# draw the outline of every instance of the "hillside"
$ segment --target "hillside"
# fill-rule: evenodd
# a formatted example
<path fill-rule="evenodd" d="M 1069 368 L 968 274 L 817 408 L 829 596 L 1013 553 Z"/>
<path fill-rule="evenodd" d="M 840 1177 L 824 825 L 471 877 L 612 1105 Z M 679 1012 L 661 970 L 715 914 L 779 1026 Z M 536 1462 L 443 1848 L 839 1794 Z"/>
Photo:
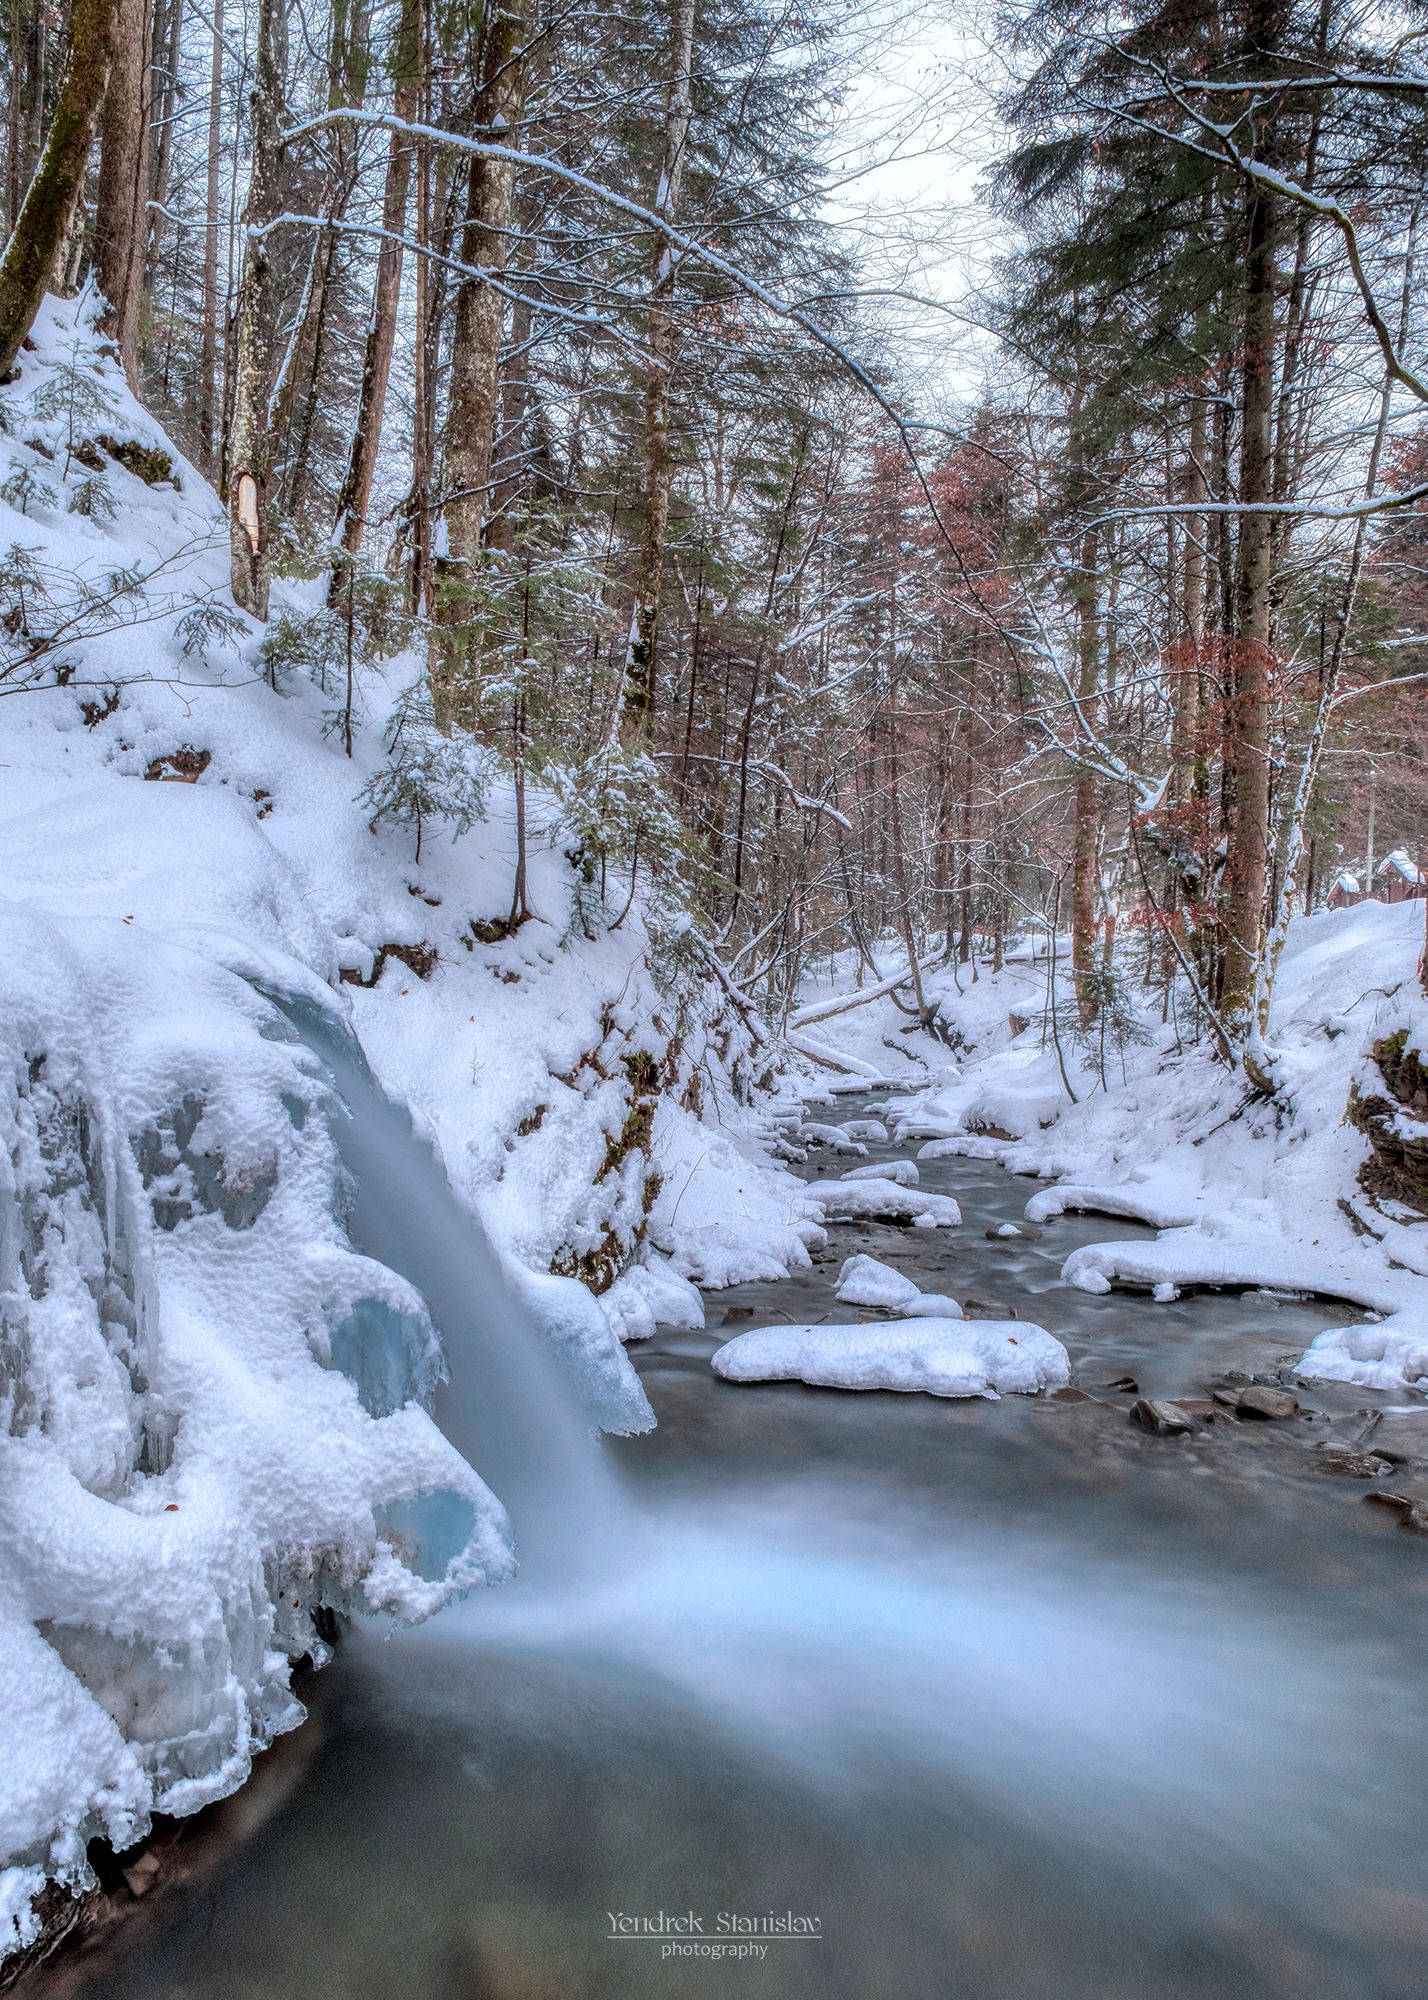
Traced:
<path fill-rule="evenodd" d="M 373 822 L 369 786 L 389 765 L 384 730 L 418 663 L 399 657 L 359 682 L 350 758 L 332 724 L 334 695 L 297 666 L 277 674 L 227 594 L 226 526 L 215 496 L 127 393 L 80 303 L 49 303 L 0 405 L 0 570 L 8 664 L 0 685 L 0 1023 L 6 1224 L 0 1239 L 0 1465 L 0 1715 L 7 1783 L 0 1826 L 0 1915 L 10 1946 L 33 1935 L 30 1901 L 47 1876 L 81 1885 L 89 1836 L 132 1842 L 154 1811 L 187 1812 L 241 1784 L 255 1750 L 300 1719 L 291 1666 L 325 1656 L 332 1612 L 351 1607 L 410 1620 L 512 1566 L 504 1507 L 427 1414 L 448 1359 L 413 1287 L 356 1248 L 324 1064 L 289 1023 L 303 1007 L 334 1036 L 355 1035 L 382 1088 L 410 1109 L 531 1310 L 572 1366 L 593 1425 L 630 1432 L 653 1421 L 619 1340 L 701 1314 L 694 1285 L 771 1275 L 802 1261 L 817 1232 L 798 1183 L 764 1159 L 755 1138 L 778 1077 L 766 1035 L 713 978 L 673 978 L 695 948 L 676 912 L 647 927 L 642 907 L 586 936 L 550 801 L 532 802 L 531 921 L 501 937 L 513 869 L 512 797 L 498 781 L 469 831 L 429 828 Z M 310 613 L 315 586 L 292 585 L 275 612 Z"/>

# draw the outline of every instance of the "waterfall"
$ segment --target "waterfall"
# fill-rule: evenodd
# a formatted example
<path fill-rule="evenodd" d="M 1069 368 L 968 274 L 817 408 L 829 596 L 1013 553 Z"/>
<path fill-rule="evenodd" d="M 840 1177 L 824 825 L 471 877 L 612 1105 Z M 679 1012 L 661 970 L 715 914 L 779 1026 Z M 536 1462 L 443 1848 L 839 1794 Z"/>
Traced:
<path fill-rule="evenodd" d="M 338 1100 L 332 1135 L 352 1186 L 347 1226 L 355 1247 L 403 1277 L 421 1294 L 445 1345 L 451 1377 L 439 1396 L 438 1417 L 448 1438 L 502 1500 L 512 1520 L 523 1578 L 575 1580 L 629 1541 L 630 1511 L 601 1452 L 568 1368 L 509 1279 L 474 1210 L 453 1190 L 441 1157 L 406 1109 L 383 1092 L 356 1037 L 331 1009 L 301 995 L 267 993 L 326 1072 Z"/>

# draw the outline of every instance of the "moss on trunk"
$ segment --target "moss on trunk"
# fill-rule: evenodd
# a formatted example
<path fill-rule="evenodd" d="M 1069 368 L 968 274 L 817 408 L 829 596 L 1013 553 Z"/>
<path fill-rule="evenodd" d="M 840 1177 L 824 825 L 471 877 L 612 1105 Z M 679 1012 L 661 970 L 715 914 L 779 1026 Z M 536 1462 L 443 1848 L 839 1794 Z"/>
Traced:
<path fill-rule="evenodd" d="M 0 264 L 0 375 L 9 372 L 34 321 L 74 215 L 114 56 L 120 7 L 119 0 L 73 0 L 66 67 L 41 158 Z"/>

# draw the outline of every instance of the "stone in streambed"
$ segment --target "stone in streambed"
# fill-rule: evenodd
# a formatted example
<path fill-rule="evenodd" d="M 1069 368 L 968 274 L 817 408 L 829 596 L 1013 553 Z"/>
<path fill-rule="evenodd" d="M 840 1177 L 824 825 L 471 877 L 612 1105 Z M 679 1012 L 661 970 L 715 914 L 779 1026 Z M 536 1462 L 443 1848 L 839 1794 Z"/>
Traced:
<path fill-rule="evenodd" d="M 1012 1308 L 1001 1302 L 979 1298 L 968 1298 L 963 1302 L 966 1315 L 969 1319 L 988 1320 L 1011 1320 L 1016 1316 Z"/>
<path fill-rule="evenodd" d="M 1374 1479 L 1389 1473 L 1392 1469 L 1389 1461 L 1374 1453 L 1359 1453 L 1343 1450 L 1331 1450 L 1314 1461 L 1316 1470 L 1328 1474 L 1361 1479 Z"/>
<path fill-rule="evenodd" d="M 1132 1407 L 1131 1418 L 1142 1428 L 1153 1435 L 1168 1436 L 1192 1434 L 1201 1428 L 1196 1420 L 1174 1402 L 1153 1398 L 1139 1398 Z"/>
<path fill-rule="evenodd" d="M 1235 1406 L 1236 1414 L 1269 1421 L 1289 1419 L 1298 1414 L 1300 1409 L 1297 1399 L 1287 1390 L 1254 1384 L 1240 1392 Z"/>
<path fill-rule="evenodd" d="M 1406 1531 L 1428 1536 L 1428 1508 L 1422 1500 L 1409 1494 L 1380 1492 L 1364 1495 L 1364 1502 L 1392 1511 L 1398 1515 L 1400 1527 Z"/>

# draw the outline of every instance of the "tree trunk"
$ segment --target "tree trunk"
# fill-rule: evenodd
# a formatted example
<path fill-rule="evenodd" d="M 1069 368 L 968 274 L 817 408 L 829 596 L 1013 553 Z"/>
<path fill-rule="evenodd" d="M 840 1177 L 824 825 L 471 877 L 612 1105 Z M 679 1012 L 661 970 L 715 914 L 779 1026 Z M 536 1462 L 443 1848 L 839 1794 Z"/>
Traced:
<path fill-rule="evenodd" d="M 219 478 L 221 467 L 217 349 L 219 312 L 218 274 L 221 137 L 222 122 L 224 0 L 213 0 L 206 166 L 205 232 L 203 254 L 201 342 L 198 423 L 200 459 L 204 472 L 212 480 Z"/>
<path fill-rule="evenodd" d="M 154 9 L 150 93 L 153 116 L 148 147 L 150 167 L 147 179 L 149 202 L 162 205 L 167 202 L 172 154 L 172 137 L 179 99 L 179 81 L 185 0 L 167 0 L 167 5 L 157 4 Z M 144 285 L 151 292 L 156 285 L 164 217 L 157 206 L 150 208 L 143 224 L 146 238 Z"/>
<path fill-rule="evenodd" d="M 433 337 L 428 260 L 424 252 L 428 242 L 431 201 L 431 170 L 429 152 L 423 145 L 418 155 L 415 230 L 418 249 L 414 274 L 415 329 L 414 334 L 413 385 L 410 595 L 413 612 L 418 616 L 432 613 L 432 552 L 431 475 L 434 433 Z"/>
<path fill-rule="evenodd" d="M 6 235 L 12 231 L 19 213 L 21 200 L 26 56 L 22 0 L 10 0 L 8 31 L 9 81 L 8 85 L 6 167 Z"/>
<path fill-rule="evenodd" d="M 337 528 L 340 548 L 349 559 L 361 549 L 381 435 L 394 348 L 403 259 L 401 242 L 392 240 L 404 234 L 413 155 L 412 140 L 404 133 L 393 131 L 390 141 L 382 210 L 383 237 L 378 254 L 372 314 L 366 344 L 363 378 L 348 467 L 338 501 Z M 422 43 L 422 0 L 403 0 L 393 61 L 395 117 L 410 123 L 417 111 Z M 342 564 L 340 560 L 333 567 L 331 596 L 340 595 Z"/>
<path fill-rule="evenodd" d="M 1236 590 L 1236 638 L 1231 661 L 1231 697 L 1226 754 L 1231 780 L 1229 836 L 1226 865 L 1226 952 L 1223 1017 L 1232 1040 L 1249 1033 L 1263 930 L 1268 855 L 1269 745 L 1273 555 L 1272 516 L 1248 511 L 1240 516 Z M 1251 198 L 1246 265 L 1240 501 L 1249 508 L 1271 500 L 1273 473 L 1272 430 L 1275 366 L 1276 207 L 1271 193 L 1258 185 Z"/>
<path fill-rule="evenodd" d="M 148 237 L 147 197 L 149 176 L 152 76 L 149 58 L 151 31 L 146 0 L 120 0 L 116 47 L 100 123 L 101 152 L 95 212 L 94 264 L 97 281 L 109 307 L 102 324 L 118 349 L 128 383 L 137 392 L 139 385 L 139 327 Z"/>
<path fill-rule="evenodd" d="M 446 548 L 436 565 L 433 697 L 438 726 L 448 733 L 458 720 L 477 726 L 485 636 L 472 606 L 487 516 L 493 444 L 499 412 L 499 368 L 505 312 L 504 295 L 484 279 L 465 275 L 457 289 L 450 366 L 444 521 Z M 460 262 L 499 278 L 508 266 L 518 152 L 513 142 L 509 154 L 472 158 L 466 223 L 461 237 Z M 508 0 L 488 16 L 480 86 L 472 120 L 477 131 L 516 136 L 523 91 L 527 0 Z"/>
<path fill-rule="evenodd" d="M 1209 516 L 1194 511 L 1185 518 L 1182 594 L 1183 627 L 1182 656 L 1176 676 L 1173 713 L 1174 802 L 1183 809 L 1188 807 L 1196 792 L 1196 768 L 1199 746 L 1202 671 L 1206 629 L 1205 610 L 1206 541 Z M 1197 394 L 1192 403 L 1184 476 L 1185 498 L 1193 505 L 1207 499 L 1206 458 L 1208 446 L 1207 403 Z"/>
<path fill-rule="evenodd" d="M 81 192 L 88 159 L 115 52 L 121 0 L 74 0 L 70 21 L 68 55 L 60 89 L 40 160 L 0 263 L 0 376 L 10 371 L 44 297 L 59 252 L 68 235 Z"/>
<path fill-rule="evenodd" d="M 1096 910 L 1100 827 L 1100 788 L 1094 773 L 1082 769 L 1075 784 L 1071 896 L 1071 952 L 1074 990 L 1082 1025 L 1092 1024 L 1098 1011 Z M 1097 530 L 1088 527 L 1081 537 L 1076 592 L 1078 703 L 1085 726 L 1090 727 L 1099 686 L 1100 671 L 1097 564 L 1099 553 Z"/>
<path fill-rule="evenodd" d="M 670 242 L 661 236 L 655 242 L 646 335 L 648 353 L 644 413 L 644 518 L 625 661 L 620 731 L 626 745 L 644 740 L 648 734 L 654 689 L 655 653 L 672 476 L 669 430 L 675 325 L 670 305 L 679 261 Z M 694 30 L 694 0 L 674 0 L 662 167 L 652 211 L 671 226 L 677 218 L 692 113 L 691 76 Z"/>
<path fill-rule="evenodd" d="M 277 302 L 266 227 L 281 211 L 283 164 L 283 103 L 285 60 L 285 0 L 260 0 L 253 85 L 250 97 L 252 126 L 252 171 L 243 219 L 245 248 L 238 300 L 233 414 L 228 443 L 227 481 L 233 595 L 240 606 L 261 620 L 267 618 L 270 578 L 268 491 L 271 468 L 269 401 L 273 381 Z"/>

